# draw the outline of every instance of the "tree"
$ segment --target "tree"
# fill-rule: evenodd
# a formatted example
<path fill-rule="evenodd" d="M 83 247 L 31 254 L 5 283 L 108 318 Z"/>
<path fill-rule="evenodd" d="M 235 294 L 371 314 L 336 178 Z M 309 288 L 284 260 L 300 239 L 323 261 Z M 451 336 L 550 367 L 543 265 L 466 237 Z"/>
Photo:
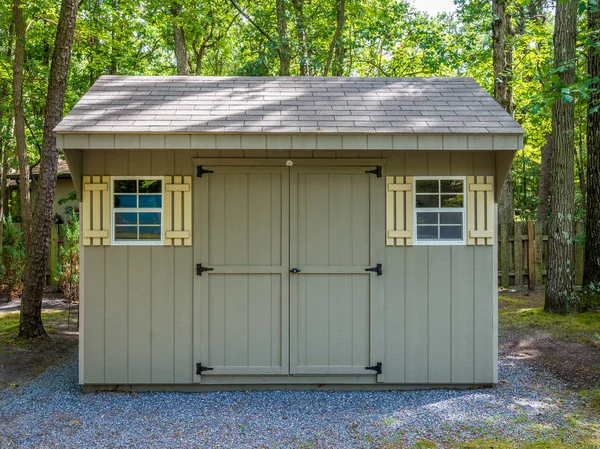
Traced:
<path fill-rule="evenodd" d="M 279 73 L 280 76 L 289 76 L 290 74 L 291 50 L 288 36 L 285 4 L 285 0 L 276 0 L 277 24 L 277 29 L 279 41 L 280 66 Z"/>
<path fill-rule="evenodd" d="M 13 98 L 14 120 L 14 130 L 16 145 L 16 150 L 19 163 L 20 182 L 19 187 L 22 229 L 25 237 L 26 246 L 28 245 L 31 225 L 30 179 L 30 171 L 25 130 L 25 116 L 23 94 L 23 74 L 25 59 L 25 46 L 26 32 L 21 0 L 14 0 L 13 5 L 13 17 L 15 29 L 15 48 L 13 66 Z"/>
<path fill-rule="evenodd" d="M 188 57 L 187 53 L 186 42 L 183 26 L 179 23 L 181 11 L 181 4 L 174 4 L 171 8 L 171 12 L 173 19 L 173 26 L 177 71 L 177 75 L 181 76 L 185 76 L 189 75 Z"/>
<path fill-rule="evenodd" d="M 600 10 L 597 0 L 588 0 L 588 24 L 590 35 L 590 43 L 588 51 L 588 73 L 591 81 L 587 117 L 587 206 L 584 269 L 582 290 L 589 295 L 600 295 L 600 108 Z"/>
<path fill-rule="evenodd" d="M 494 97 L 498 102 L 509 114 L 513 115 L 513 98 L 511 80 L 513 58 L 512 39 L 512 19 L 511 15 L 507 10 L 508 4 L 508 0 L 492 0 L 493 19 L 492 24 L 493 46 L 494 92 Z M 502 223 L 508 223 L 513 221 L 514 217 L 514 207 L 512 177 L 512 170 L 510 170 L 504 182 L 499 201 L 499 221 Z"/>
<path fill-rule="evenodd" d="M 78 0 L 62 0 L 56 34 L 48 84 L 48 88 L 46 101 L 37 198 L 34 211 L 35 220 L 31 222 L 30 238 L 26 243 L 26 262 L 20 318 L 20 337 L 30 338 L 45 335 L 41 317 L 42 296 L 47 264 L 52 214 L 56 185 L 58 162 L 59 155 L 54 130 L 62 118 L 67 81 L 68 70 L 71 57 L 78 6 Z"/>
<path fill-rule="evenodd" d="M 575 82 L 575 56 L 576 52 L 578 0 L 567 0 L 563 2 L 557 2 L 556 9 L 554 40 L 554 68 L 557 80 L 555 90 L 559 93 L 552 106 L 552 130 L 554 147 L 550 164 L 550 211 L 548 231 L 549 235 L 548 246 L 548 271 L 544 311 L 552 313 L 565 313 L 574 309 L 573 270 L 574 213 L 574 161 L 575 153 L 574 130 L 574 101 L 570 91 Z"/>
<path fill-rule="evenodd" d="M 343 73 L 343 67 L 344 49 L 339 43 L 342 32 L 346 22 L 346 0 L 336 0 L 336 28 L 330 44 L 326 64 L 325 63 L 324 75 L 328 76 L 330 68 L 333 62 L 333 76 L 341 76 Z"/>
<path fill-rule="evenodd" d="M 553 145 L 552 135 L 548 134 L 546 138 L 546 143 L 541 150 L 541 159 L 538 190 L 538 208 L 537 217 L 538 221 L 546 221 L 548 217 L 549 187 L 549 182 L 550 162 L 552 157 Z"/>

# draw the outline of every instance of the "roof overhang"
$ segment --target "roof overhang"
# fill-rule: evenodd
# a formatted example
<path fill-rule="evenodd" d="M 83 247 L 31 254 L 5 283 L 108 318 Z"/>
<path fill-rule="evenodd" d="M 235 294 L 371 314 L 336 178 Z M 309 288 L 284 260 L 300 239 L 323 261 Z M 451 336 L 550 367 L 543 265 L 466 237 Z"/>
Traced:
<path fill-rule="evenodd" d="M 154 150 L 242 150 L 405 150 L 484 151 L 515 151 L 523 148 L 523 134 L 507 133 L 492 134 L 488 133 L 457 134 L 447 133 L 403 133 L 393 134 L 373 133 L 369 134 L 347 133 L 326 134 L 322 133 L 281 133 L 216 133 L 212 134 L 174 133 L 71 133 L 58 131 L 57 136 L 57 147 L 69 150 L 131 150 L 135 149 Z"/>

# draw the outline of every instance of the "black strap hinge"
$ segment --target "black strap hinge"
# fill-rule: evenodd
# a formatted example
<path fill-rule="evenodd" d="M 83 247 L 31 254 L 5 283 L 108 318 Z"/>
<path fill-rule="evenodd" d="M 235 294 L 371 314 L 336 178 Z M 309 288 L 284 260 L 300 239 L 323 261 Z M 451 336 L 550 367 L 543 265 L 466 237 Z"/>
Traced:
<path fill-rule="evenodd" d="M 197 165 L 197 177 L 201 177 L 205 174 L 215 173 L 214 172 L 213 170 L 204 169 L 203 166 L 199 165 L 198 167 Z"/>
<path fill-rule="evenodd" d="M 365 171 L 366 174 L 372 174 L 376 175 L 377 178 L 381 178 L 382 176 L 382 166 L 377 165 L 375 169 Z"/>
<path fill-rule="evenodd" d="M 377 263 L 375 267 L 370 268 L 366 268 L 365 271 L 370 272 L 374 272 L 378 275 L 376 276 L 380 276 L 383 274 L 382 265 L 381 263 Z"/>
<path fill-rule="evenodd" d="M 202 264 L 196 264 L 196 274 L 199 276 L 201 276 L 203 272 L 212 271 L 214 271 L 214 268 L 204 267 L 203 268 Z"/>
<path fill-rule="evenodd" d="M 377 362 L 376 365 L 370 366 L 365 367 L 366 370 L 371 370 L 375 371 L 378 375 L 382 374 L 382 364 L 381 362 Z"/>
<path fill-rule="evenodd" d="M 197 363 L 196 366 L 196 373 L 197 375 L 201 375 L 203 371 L 210 371 L 215 369 L 211 367 L 209 367 L 203 366 L 202 363 Z"/>

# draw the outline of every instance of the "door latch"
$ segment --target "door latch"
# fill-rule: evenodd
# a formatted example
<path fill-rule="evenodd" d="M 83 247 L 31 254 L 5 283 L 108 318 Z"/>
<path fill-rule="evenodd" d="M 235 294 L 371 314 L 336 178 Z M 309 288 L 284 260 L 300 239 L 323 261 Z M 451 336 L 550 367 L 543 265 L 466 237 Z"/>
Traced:
<path fill-rule="evenodd" d="M 290 273 L 294 273 L 296 274 L 301 272 L 302 271 L 298 268 L 292 268 L 290 271 Z"/>

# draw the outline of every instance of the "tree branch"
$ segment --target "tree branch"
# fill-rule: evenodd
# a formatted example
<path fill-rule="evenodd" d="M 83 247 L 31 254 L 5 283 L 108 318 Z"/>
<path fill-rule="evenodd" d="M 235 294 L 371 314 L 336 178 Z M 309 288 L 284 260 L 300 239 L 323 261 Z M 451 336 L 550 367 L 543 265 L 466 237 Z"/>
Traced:
<path fill-rule="evenodd" d="M 270 42 L 273 42 L 272 38 L 260 27 L 258 25 L 251 17 L 248 13 L 247 13 L 233 0 L 229 0 L 230 2 L 238 12 L 252 24 L 257 30 L 261 34 Z"/>

